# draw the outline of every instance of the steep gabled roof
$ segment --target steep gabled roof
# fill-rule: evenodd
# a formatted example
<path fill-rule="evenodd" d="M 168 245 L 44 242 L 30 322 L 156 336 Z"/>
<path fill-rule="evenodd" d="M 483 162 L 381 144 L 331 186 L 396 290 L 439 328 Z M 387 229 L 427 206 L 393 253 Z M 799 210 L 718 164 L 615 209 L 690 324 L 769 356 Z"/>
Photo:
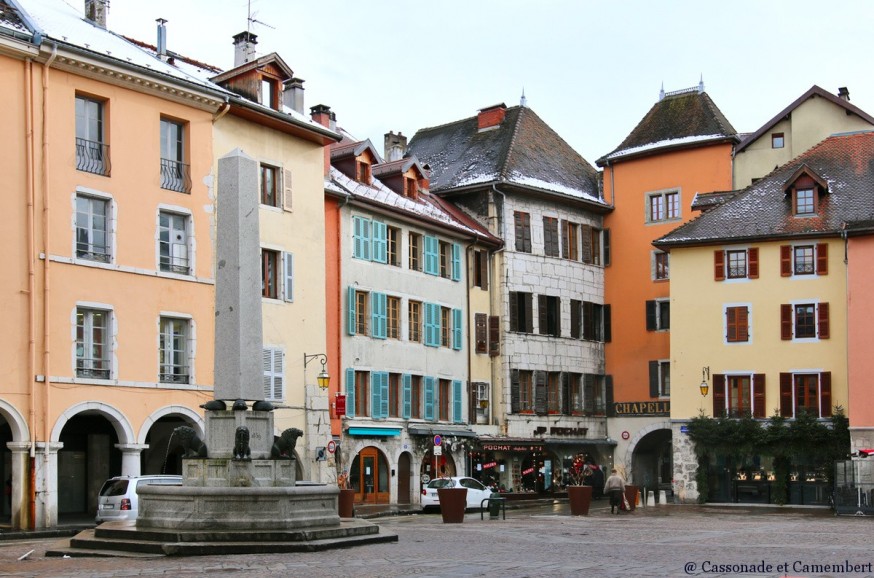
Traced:
<path fill-rule="evenodd" d="M 223 72 L 212 78 L 212 81 L 220 84 L 229 79 L 243 74 L 247 72 L 261 68 L 269 64 L 273 64 L 281 72 L 282 80 L 286 80 L 292 78 L 294 74 L 289 65 L 275 52 L 258 57 L 254 60 L 245 63 L 235 68 Z"/>
<path fill-rule="evenodd" d="M 874 130 L 833 135 L 801 155 L 745 189 L 723 204 L 715 207 L 652 243 L 660 247 L 699 245 L 772 239 L 838 235 L 846 222 L 874 220 Z M 785 184 L 804 167 L 827 185 L 828 194 L 821 194 L 816 216 L 796 217 L 792 215 L 792 197 L 785 192 Z"/>
<path fill-rule="evenodd" d="M 848 114 L 854 114 L 874 125 L 874 118 L 848 101 L 832 94 L 818 86 L 814 85 L 807 91 L 754 132 L 746 135 L 736 148 L 736 154 L 743 151 L 747 147 L 773 128 L 779 122 L 789 115 L 802 104 L 809 99 L 815 96 L 821 97 L 846 110 Z"/>
<path fill-rule="evenodd" d="M 686 89 L 667 94 L 654 105 L 621 144 L 611 152 L 597 160 L 596 165 L 603 167 L 610 161 L 623 160 L 663 152 L 667 149 L 687 148 L 720 142 L 738 142 L 737 132 L 701 86 L 701 88 Z"/>
<path fill-rule="evenodd" d="M 332 161 L 337 160 L 351 156 L 356 157 L 362 154 L 365 150 L 369 150 L 372 154 L 377 163 L 380 161 L 380 157 L 376 149 L 369 139 L 361 141 L 347 143 L 343 142 L 336 144 L 331 147 L 330 157 Z"/>
<path fill-rule="evenodd" d="M 437 193 L 445 193 L 462 188 L 495 184 L 511 184 L 604 205 L 603 201 L 599 196 L 598 171 L 572 148 L 529 108 L 517 106 L 507 108 L 503 119 L 497 126 L 479 131 L 476 116 L 439 126 L 419 130 L 409 142 L 408 151 L 430 167 L 430 191 Z"/>
<path fill-rule="evenodd" d="M 419 174 L 423 177 L 427 176 L 426 170 L 416 157 L 413 155 L 394 161 L 378 163 L 372 167 L 373 175 L 377 177 L 384 175 L 402 173 L 406 173 L 411 167 L 415 167 Z"/>

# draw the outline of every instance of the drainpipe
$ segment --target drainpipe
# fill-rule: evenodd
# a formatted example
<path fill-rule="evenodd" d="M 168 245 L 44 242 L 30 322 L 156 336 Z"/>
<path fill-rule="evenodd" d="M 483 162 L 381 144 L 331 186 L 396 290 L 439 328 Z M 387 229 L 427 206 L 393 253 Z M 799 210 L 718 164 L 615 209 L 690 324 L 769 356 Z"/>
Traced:
<path fill-rule="evenodd" d="M 35 202 L 33 116 L 33 94 L 32 90 L 33 74 L 33 61 L 28 57 L 24 63 L 25 81 L 24 85 L 26 154 L 26 200 L 27 206 L 26 229 L 28 252 L 28 278 L 27 285 L 28 307 L 28 346 L 27 374 L 30 378 L 28 392 L 29 403 L 28 420 L 30 432 L 30 446 L 28 475 L 29 483 L 27 509 L 28 513 L 27 520 L 28 528 L 34 529 L 35 489 L 33 482 L 35 478 L 35 438 L 37 430 L 35 402 L 36 349 L 35 340 L 36 327 L 35 280 L 35 267 L 33 259 L 35 252 Z M 19 513 L 19 524 L 22 519 Z M 21 482 L 25 481 L 22 475 Z"/>
<path fill-rule="evenodd" d="M 230 103 L 226 100 L 221 109 L 214 114 L 213 119 L 214 124 L 219 120 L 229 111 L 230 107 Z"/>
<path fill-rule="evenodd" d="M 501 196 L 501 203 L 500 212 L 496 211 L 498 222 L 498 233 L 503 242 L 503 246 L 491 254 L 495 256 L 499 253 L 503 253 L 507 245 L 507 240 L 505 234 L 505 225 L 504 212 L 506 205 L 506 197 L 504 193 L 498 190 L 496 185 L 492 183 L 491 188 L 493 193 Z M 490 302 L 492 310 L 501 311 L 501 299 L 503 289 L 500 283 L 501 279 L 501 275 L 491 275 L 490 294 Z M 498 358 L 497 368 L 495 368 L 495 363 L 492 363 L 492 390 L 494 393 L 494 384 L 500 383 L 502 393 L 504 384 L 503 365 L 500 354 Z M 507 428 L 506 411 L 501 426 L 501 433 L 506 436 L 507 434 Z M 491 300 L 493 287 L 497 294 L 498 300 L 498 305 L 494 308 L 494 304 Z M 490 402 L 490 415 L 495 416 L 494 395 Z M 495 267 L 490 267 L 490 273 L 497 268 Z"/>
<path fill-rule="evenodd" d="M 51 55 L 43 67 L 42 91 L 42 164 L 43 210 L 42 218 L 44 262 L 43 315 L 43 339 L 44 355 L 43 368 L 45 372 L 44 381 L 44 417 L 43 421 L 44 431 L 44 472 L 49 472 L 50 451 L 49 453 L 51 429 L 49 424 L 50 408 L 50 353 L 49 338 L 51 334 L 50 327 L 50 256 L 49 211 L 50 205 L 49 182 L 50 169 L 49 162 L 49 112 L 48 107 L 49 85 L 49 70 L 57 55 L 57 44 L 53 44 Z M 50 517 L 48 508 L 44 507 L 45 527 L 49 527 Z M 34 496 L 34 511 L 35 509 L 35 494 Z"/>

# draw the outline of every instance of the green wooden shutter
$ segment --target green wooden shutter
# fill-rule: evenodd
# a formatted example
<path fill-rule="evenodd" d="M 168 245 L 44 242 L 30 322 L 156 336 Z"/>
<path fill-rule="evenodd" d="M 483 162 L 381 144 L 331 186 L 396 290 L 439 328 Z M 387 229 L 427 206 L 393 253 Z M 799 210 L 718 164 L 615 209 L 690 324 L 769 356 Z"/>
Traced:
<path fill-rule="evenodd" d="M 452 346 L 454 350 L 462 350 L 462 344 L 463 335 L 462 326 L 462 309 L 452 309 L 452 321 L 453 325 L 452 329 L 453 339 L 453 344 Z"/>
<path fill-rule="evenodd" d="M 459 380 L 453 380 L 452 387 L 453 422 L 457 423 L 463 423 L 464 421 L 462 413 L 462 382 Z"/>
<path fill-rule="evenodd" d="M 439 240 L 435 237 L 426 235 L 424 238 L 424 272 L 433 275 L 440 275 L 439 258 Z"/>
<path fill-rule="evenodd" d="M 456 243 L 452 243 L 452 266 L 451 279 L 454 281 L 459 281 L 461 278 L 461 246 Z"/>
<path fill-rule="evenodd" d="M 363 258 L 362 253 L 363 255 L 363 217 L 353 216 L 353 258 Z"/>
<path fill-rule="evenodd" d="M 381 412 L 382 403 L 381 374 L 377 372 L 371 372 L 370 377 L 370 417 L 377 419 L 382 417 Z"/>
<path fill-rule="evenodd" d="M 371 295 L 371 309 L 372 325 L 371 336 L 375 338 L 386 339 L 387 335 L 387 297 L 384 293 L 373 292 Z"/>
<path fill-rule="evenodd" d="M 401 417 L 405 419 L 409 419 L 411 415 L 412 393 L 412 380 L 410 374 L 402 374 L 402 413 Z"/>
<path fill-rule="evenodd" d="M 387 228 L 385 223 L 376 221 L 372 221 L 372 260 L 376 262 L 387 263 Z"/>
<path fill-rule="evenodd" d="M 435 378 L 427 375 L 424 379 L 424 420 L 434 421 L 435 417 Z"/>
<path fill-rule="evenodd" d="M 349 286 L 347 290 L 347 331 L 349 335 L 356 335 L 356 292 L 354 286 Z"/>
<path fill-rule="evenodd" d="M 425 302 L 424 305 L 424 342 L 426 346 L 439 346 L 439 326 L 437 326 L 435 322 L 439 317 L 439 307 L 435 304 Z"/>
<path fill-rule="evenodd" d="M 346 368 L 346 417 L 355 417 L 355 372 L 353 368 Z"/>

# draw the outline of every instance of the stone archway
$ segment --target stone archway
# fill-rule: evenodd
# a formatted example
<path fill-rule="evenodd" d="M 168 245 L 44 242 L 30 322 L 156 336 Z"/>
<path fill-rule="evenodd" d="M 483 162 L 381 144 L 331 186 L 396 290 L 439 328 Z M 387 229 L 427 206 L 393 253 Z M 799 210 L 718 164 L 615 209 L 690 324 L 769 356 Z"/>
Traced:
<path fill-rule="evenodd" d="M 12 442 L 20 443 L 30 441 L 31 437 L 28 425 L 26 421 L 16 408 L 4 400 L 0 399 L 0 418 L 4 418 L 10 428 L 12 436 Z"/>
<path fill-rule="evenodd" d="M 672 435 L 671 423 L 666 421 L 651 424 L 639 430 L 631 440 L 626 450 L 624 461 L 629 482 L 655 490 L 660 483 L 660 478 L 667 476 L 667 481 L 662 481 L 662 485 L 670 483 L 672 469 L 669 462 L 666 468 L 667 474 L 660 475 L 659 470 L 660 448 L 666 444 L 670 447 Z M 670 460 L 670 450 L 666 458 Z"/>
<path fill-rule="evenodd" d="M 70 407 L 59 416 L 51 433 L 51 442 L 59 442 L 61 433 L 65 425 L 75 416 L 85 414 L 98 414 L 107 419 L 115 430 L 119 444 L 135 444 L 136 437 L 130 422 L 126 416 L 119 410 L 105 403 L 94 401 L 80 403 Z"/>
<path fill-rule="evenodd" d="M 186 406 L 172 405 L 158 409 L 146 418 L 138 434 L 137 444 L 121 448 L 126 454 L 131 453 L 138 463 L 140 474 L 182 474 L 181 459 L 182 451 L 180 443 L 172 441 L 174 428 L 181 426 L 187 426 L 193 428 L 202 440 L 204 436 L 205 423 L 203 417 Z"/>

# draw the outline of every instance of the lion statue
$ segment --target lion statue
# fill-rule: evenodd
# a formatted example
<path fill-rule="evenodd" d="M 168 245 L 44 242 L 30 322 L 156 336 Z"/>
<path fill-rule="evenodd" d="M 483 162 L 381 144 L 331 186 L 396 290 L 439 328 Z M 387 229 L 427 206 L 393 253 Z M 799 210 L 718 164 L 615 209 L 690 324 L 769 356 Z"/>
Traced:
<path fill-rule="evenodd" d="M 282 432 L 278 439 L 274 443 L 271 452 L 272 459 L 294 459 L 294 451 L 298 438 L 302 436 L 303 432 L 299 429 L 295 428 L 288 428 Z"/>
<path fill-rule="evenodd" d="M 188 426 L 179 426 L 173 430 L 173 435 L 178 438 L 183 450 L 183 458 L 203 458 L 207 457 L 207 448 L 203 441 L 198 436 L 196 431 L 192 428 Z"/>
<path fill-rule="evenodd" d="M 241 425 L 236 428 L 235 435 L 235 443 L 233 453 L 233 460 L 251 461 L 251 452 L 249 444 L 250 434 L 248 427 Z"/>

